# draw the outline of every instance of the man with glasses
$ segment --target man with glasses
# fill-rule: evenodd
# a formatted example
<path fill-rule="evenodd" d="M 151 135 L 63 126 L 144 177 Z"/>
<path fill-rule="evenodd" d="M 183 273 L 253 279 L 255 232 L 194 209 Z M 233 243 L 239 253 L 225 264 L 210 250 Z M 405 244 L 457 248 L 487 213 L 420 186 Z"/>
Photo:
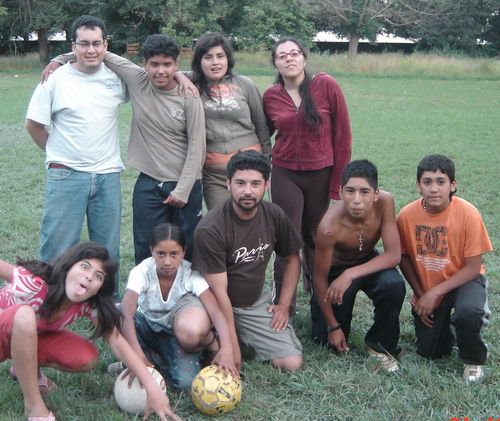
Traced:
<path fill-rule="evenodd" d="M 191 260 L 192 252 L 193 233 L 201 217 L 202 207 L 202 168 L 206 153 L 205 140 L 205 118 L 202 104 L 198 95 L 181 95 L 177 79 L 178 57 L 180 52 L 175 40 L 165 34 L 154 34 L 147 38 L 142 47 L 144 59 L 142 68 L 130 61 L 108 51 L 104 56 L 104 64 L 112 70 L 127 84 L 133 111 L 126 163 L 140 172 L 135 184 L 132 203 L 133 209 L 133 224 L 135 259 L 136 265 L 151 256 L 150 243 L 150 234 L 157 225 L 164 222 L 170 222 L 180 227 L 186 235 L 186 260 Z M 75 60 L 76 54 L 74 52 L 57 56 L 45 69 L 42 75 L 43 80 L 50 80 L 47 75 L 68 62 Z M 185 78 L 185 88 L 193 93 L 194 86 Z"/>
<path fill-rule="evenodd" d="M 102 20 L 92 16 L 84 15 L 75 20 L 72 26 L 72 46 L 76 61 L 66 64 L 45 83 L 38 85 L 30 101 L 25 124 L 26 128 L 37 145 L 46 152 L 47 181 L 44 212 L 41 228 L 40 259 L 47 262 L 79 241 L 84 219 L 86 215 L 90 240 L 98 242 L 107 247 L 112 257 L 119 262 L 119 253 L 121 206 L 120 173 L 124 168 L 120 155 L 117 121 L 118 105 L 129 100 L 126 87 L 118 76 L 102 63 L 107 50 L 106 29 Z"/>

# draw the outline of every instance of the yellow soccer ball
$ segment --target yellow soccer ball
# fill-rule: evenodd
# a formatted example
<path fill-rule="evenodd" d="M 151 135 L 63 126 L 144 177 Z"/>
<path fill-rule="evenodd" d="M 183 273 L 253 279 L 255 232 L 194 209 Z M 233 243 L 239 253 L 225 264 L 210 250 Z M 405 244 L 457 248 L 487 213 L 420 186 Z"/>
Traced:
<path fill-rule="evenodd" d="M 217 372 L 218 367 L 215 365 L 211 365 L 202 369 L 193 380 L 191 390 L 192 401 L 201 413 L 212 416 L 218 416 L 234 409 L 241 400 L 242 392 L 242 384 L 240 380 L 235 378 L 230 374 L 225 377 L 224 371 Z"/>

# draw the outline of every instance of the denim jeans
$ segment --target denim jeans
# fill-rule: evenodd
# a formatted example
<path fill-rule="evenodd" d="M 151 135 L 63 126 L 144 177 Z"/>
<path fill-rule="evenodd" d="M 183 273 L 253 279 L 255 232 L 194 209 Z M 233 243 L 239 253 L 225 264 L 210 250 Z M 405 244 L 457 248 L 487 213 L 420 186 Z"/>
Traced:
<path fill-rule="evenodd" d="M 47 176 L 45 204 L 41 228 L 41 239 L 40 258 L 44 261 L 49 261 L 70 247 L 80 242 L 80 237 L 85 216 L 87 220 L 89 239 L 105 246 L 114 260 L 119 263 L 121 205 L 120 176 L 118 172 L 103 174 L 87 173 L 70 169 L 48 168 Z M 115 291 L 118 286 L 118 279 L 116 279 Z"/>
<path fill-rule="evenodd" d="M 151 256 L 150 245 L 150 236 L 153 229 L 160 223 L 169 222 L 176 225 L 182 229 L 186 236 L 186 252 L 185 259 L 191 262 L 193 237 L 194 231 L 201 217 L 202 203 L 202 193 L 201 180 L 196 180 L 189 196 L 187 203 L 182 209 L 162 203 L 176 187 L 177 182 L 161 182 L 141 172 L 136 181 L 133 194 L 133 223 L 135 258 L 136 265 Z"/>
<path fill-rule="evenodd" d="M 137 338 L 142 348 L 146 355 L 152 350 L 151 359 L 157 369 L 164 378 L 167 378 L 174 388 L 181 390 L 190 388 L 193 379 L 200 370 L 200 359 L 201 353 L 188 353 L 181 347 L 175 336 L 173 331 L 165 329 L 160 329 L 158 325 L 153 326 L 141 312 L 137 311 L 134 317 Z"/>

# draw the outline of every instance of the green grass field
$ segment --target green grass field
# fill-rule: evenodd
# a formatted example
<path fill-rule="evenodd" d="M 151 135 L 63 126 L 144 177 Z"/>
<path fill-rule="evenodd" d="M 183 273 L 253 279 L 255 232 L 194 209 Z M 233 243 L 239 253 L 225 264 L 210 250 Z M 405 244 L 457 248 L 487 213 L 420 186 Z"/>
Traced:
<path fill-rule="evenodd" d="M 343 89 L 349 105 L 353 131 L 353 158 L 369 158 L 379 167 L 380 187 L 394 194 L 397 210 L 416 198 L 415 169 L 418 162 L 426 153 L 443 153 L 454 159 L 457 168 L 458 194 L 476 205 L 481 211 L 496 251 L 500 245 L 498 158 L 500 154 L 500 73 L 498 60 L 481 63 L 471 70 L 476 63 L 451 61 L 447 72 L 446 59 L 440 58 L 439 69 L 422 71 L 423 56 L 408 64 L 406 58 L 400 57 L 401 65 L 393 55 L 385 57 L 394 70 L 383 70 L 384 56 L 376 58 L 360 57 L 360 68 L 352 73 L 344 68 L 329 67 L 328 60 L 342 61 L 342 57 L 311 57 L 311 63 L 315 69 L 333 71 Z M 393 376 L 379 371 L 377 365 L 367 357 L 363 336 L 371 322 L 372 306 L 361 293 L 356 304 L 348 355 L 337 356 L 311 342 L 309 338 L 310 321 L 306 296 L 300 290 L 298 313 L 295 326 L 304 346 L 304 367 L 300 372 L 288 374 L 267 365 L 246 360 L 242 365 L 245 378 L 243 400 L 236 410 L 219 419 L 224 420 L 382 420 L 424 420 L 441 421 L 456 420 L 483 421 L 500 418 L 500 366 L 499 362 L 500 262 L 498 251 L 485 256 L 489 285 L 489 301 L 492 312 L 491 322 L 484 334 L 490 350 L 484 382 L 467 386 L 461 379 L 462 365 L 456 353 L 444 360 L 429 362 L 415 355 L 413 344 L 414 338 L 408 294 L 401 315 L 401 370 Z M 19 64 L 8 66 L 0 60 L 0 154 L 0 257 L 13 263 L 16 257 L 36 257 L 39 243 L 39 231 L 44 193 L 44 156 L 23 128 L 25 111 L 39 76 L 28 66 L 21 71 Z M 116 408 L 112 394 L 113 379 L 105 371 L 106 365 L 114 360 L 108 349 L 99 342 L 102 353 L 97 367 L 90 373 L 73 375 L 46 369 L 46 373 L 61 386 L 45 400 L 60 420 L 134 420 Z M 133 263 L 133 248 L 131 227 L 131 195 L 136 171 L 128 167 L 122 175 L 123 215 L 121 246 L 121 268 L 122 286 Z M 19 385 L 8 376 L 9 362 L 0 363 L 0 421 L 22 421 L 23 403 Z M 242 56 L 238 71 L 252 77 L 262 91 L 273 82 L 273 72 L 266 56 Z M 172 407 L 185 420 L 204 420 L 191 403 L 189 394 L 169 391 Z M 123 151 L 126 145 L 131 112 L 130 105 L 121 108 L 120 127 Z"/>

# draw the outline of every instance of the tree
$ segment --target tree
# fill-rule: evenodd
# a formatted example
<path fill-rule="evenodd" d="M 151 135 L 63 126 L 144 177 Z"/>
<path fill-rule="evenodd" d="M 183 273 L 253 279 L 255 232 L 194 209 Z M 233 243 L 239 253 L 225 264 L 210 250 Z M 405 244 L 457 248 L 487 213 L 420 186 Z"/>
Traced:
<path fill-rule="evenodd" d="M 443 50 L 449 49 L 453 51 L 459 51 L 474 55 L 478 50 L 478 41 L 486 40 L 494 30 L 495 24 L 495 12 L 498 16 L 498 2 L 494 0 L 461 0 L 453 19 L 447 19 L 441 22 L 439 26 L 434 28 L 423 28 L 417 25 L 411 25 L 401 28 L 395 28 L 395 32 L 399 35 L 404 36 L 408 36 L 419 39 L 417 46 L 419 49 L 426 50 L 437 48 Z"/>
<path fill-rule="evenodd" d="M 50 34 L 69 28 L 71 21 L 85 11 L 86 0 L 75 0 L 71 2 L 64 0 L 5 0 L 4 4 L 7 10 L 7 14 L 0 17 L 0 30 L 2 34 L 3 44 L 9 44 L 12 37 L 22 37 L 27 44 L 31 32 L 36 32 L 38 35 L 38 41 L 39 59 L 43 66 L 48 60 L 48 38 Z"/>
<path fill-rule="evenodd" d="M 101 0 L 91 0 L 90 14 L 100 17 L 105 22 L 109 39 L 112 44 L 114 50 L 125 51 L 127 43 L 143 42 L 147 36 L 160 32 L 168 14 L 167 2 L 163 0 L 109 0 L 105 2 Z"/>
<path fill-rule="evenodd" d="M 267 0 L 255 0 L 245 4 L 239 9 L 241 18 L 237 24 L 233 28 L 232 33 L 237 41 L 238 45 L 244 48 L 256 49 L 261 48 L 269 48 L 279 38 L 285 36 L 293 36 L 302 41 L 307 45 L 311 44 L 311 39 L 315 32 L 314 24 L 310 18 L 312 12 L 307 3 L 301 0 L 276 0 L 272 3 Z"/>
<path fill-rule="evenodd" d="M 319 29 L 332 30 L 349 39 L 348 61 L 352 63 L 356 56 L 359 40 L 364 37 L 374 41 L 377 34 L 388 28 L 403 27 L 413 25 L 425 28 L 435 25 L 455 14 L 458 6 L 462 0 L 313 0 L 318 8 L 316 19 Z"/>

